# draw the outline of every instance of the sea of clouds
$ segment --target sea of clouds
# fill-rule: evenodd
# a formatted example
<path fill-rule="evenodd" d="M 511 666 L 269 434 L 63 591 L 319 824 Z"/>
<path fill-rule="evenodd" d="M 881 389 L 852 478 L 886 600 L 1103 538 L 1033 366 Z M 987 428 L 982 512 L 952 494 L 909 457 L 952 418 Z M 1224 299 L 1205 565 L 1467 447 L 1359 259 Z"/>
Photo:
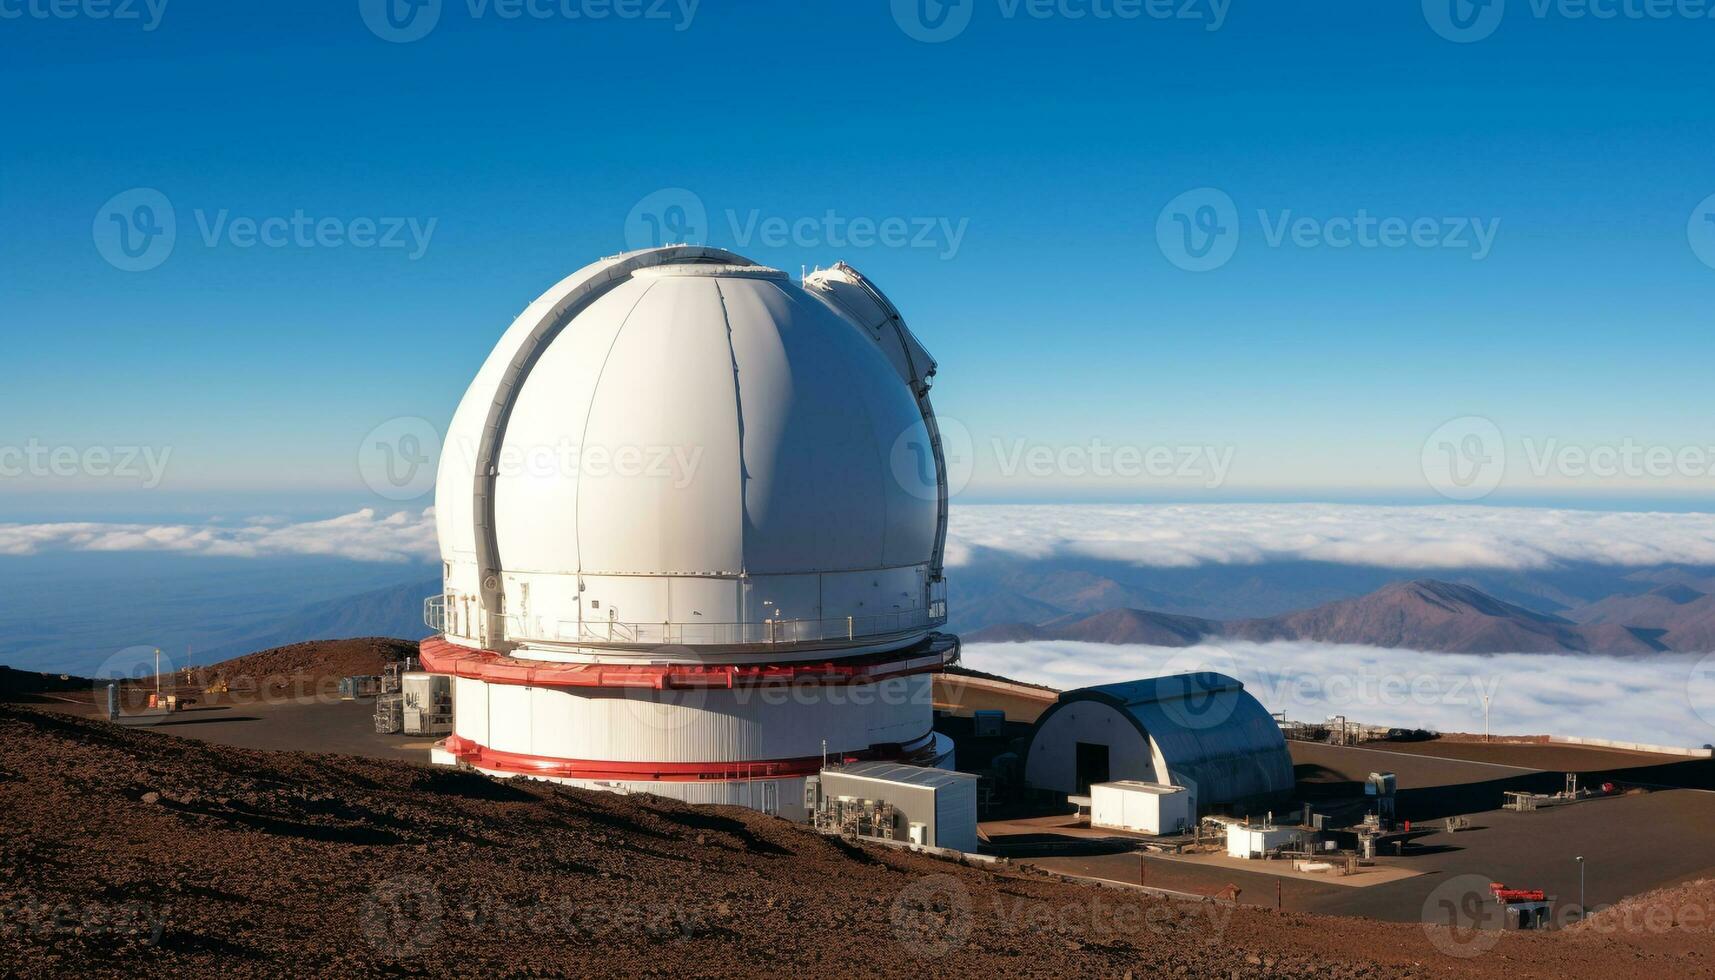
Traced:
<path fill-rule="evenodd" d="M 1715 656 L 1461 655 L 1308 643 L 1229 644 L 1177 649 L 1056 642 L 970 645 L 965 660 L 973 668 L 1063 688 L 1196 669 L 1214 669 L 1237 676 L 1271 710 L 1309 721 L 1340 713 L 1367 723 L 1480 732 L 1483 692 L 1491 697 L 1491 728 L 1495 733 L 1580 735 L 1677 745 L 1715 742 Z M 1715 564 L 1715 515 L 1492 507 L 1229 504 L 1225 505 L 959 505 L 952 512 L 948 559 L 955 566 L 968 563 L 979 547 L 1036 559 L 1065 553 L 1160 567 L 1308 560 L 1390 567 L 1532 569 L 1576 561 L 1641 566 L 1675 563 Z M 257 518 L 234 522 L 0 524 L 0 555 L 26 556 L 48 551 L 120 552 L 155 551 L 237 558 L 315 555 L 370 562 L 433 561 L 437 555 L 433 509 L 387 513 L 365 509 L 329 519 L 305 521 Z"/>
<path fill-rule="evenodd" d="M 1513 507 L 1298 504 L 1207 505 L 964 505 L 952 509 L 947 562 L 965 565 L 978 547 L 1034 558 L 1073 554 L 1155 568 L 1300 560 L 1400 568 L 1534 569 L 1572 562 L 1641 566 L 1675 563 L 1715 565 L 1715 514 L 1593 511 Z"/>
<path fill-rule="evenodd" d="M 371 508 L 329 519 L 294 522 L 276 518 L 258 517 L 235 523 L 212 521 L 196 524 L 160 524 L 79 522 L 32 524 L 0 524 L 0 555 L 27 556 L 46 551 L 116 552 L 173 552 L 232 558 L 257 558 L 305 555 L 336 557 L 369 562 L 400 562 L 438 559 L 433 510 L 381 514 Z"/>
<path fill-rule="evenodd" d="M 965 646 L 964 665 L 1018 680 L 1064 689 L 1198 670 L 1212 670 L 1238 678 L 1267 709 L 1298 721 L 1321 721 L 1338 714 L 1360 723 L 1453 732 L 1483 732 L 1483 695 L 1490 698 L 1490 731 L 1496 734 L 1580 736 L 1695 748 L 1715 741 L 1715 656 L 1675 655 L 1630 658 L 1577 654 L 1466 655 L 1300 642 L 1258 643 L 1237 642 L 1178 648 L 1049 641 Z"/>
<path fill-rule="evenodd" d="M 951 512 L 947 559 L 952 566 L 967 564 L 977 549 L 990 549 L 1029 558 L 1074 554 L 1158 568 L 1303 560 L 1388 567 L 1467 569 L 1534 569 L 1579 561 L 1620 565 L 1715 564 L 1715 514 L 1593 511 L 1508 507 L 1299 504 L 1230 504 L 1222 505 L 956 505 Z M 399 561 L 432 558 L 437 554 L 433 510 L 385 514 L 368 509 L 326 520 L 292 522 L 260 518 L 235 523 L 165 524 L 107 523 L 0 524 L 0 554 L 27 555 L 49 550 L 108 551 L 177 551 L 236 557 L 264 557 L 298 554 L 329 555 L 368 561 Z"/>

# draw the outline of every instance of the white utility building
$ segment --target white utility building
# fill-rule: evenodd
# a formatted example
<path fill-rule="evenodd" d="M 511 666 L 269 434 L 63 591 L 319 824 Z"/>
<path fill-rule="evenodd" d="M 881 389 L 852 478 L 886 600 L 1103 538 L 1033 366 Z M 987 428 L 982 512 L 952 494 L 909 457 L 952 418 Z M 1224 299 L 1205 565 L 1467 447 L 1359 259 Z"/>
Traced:
<path fill-rule="evenodd" d="M 880 290 L 843 263 L 799 281 L 722 249 L 671 245 L 603 259 L 570 276 L 532 303 L 505 333 L 464 397 L 447 432 L 438 478 L 436 512 L 445 584 L 426 616 L 441 635 L 422 646 L 425 669 L 454 676 L 455 726 L 443 755 L 481 770 L 800 815 L 804 778 L 829 761 L 946 762 L 951 744 L 933 734 L 929 672 L 957 659 L 957 638 L 936 631 L 945 621 L 946 481 L 929 388 L 936 365 Z"/>
<path fill-rule="evenodd" d="M 940 769 L 876 762 L 863 762 L 823 770 L 819 778 L 818 804 L 826 814 L 842 805 L 883 803 L 892 807 L 901 826 L 891 828 L 897 838 L 916 844 L 974 853 L 978 846 L 978 775 Z"/>
<path fill-rule="evenodd" d="M 1163 835 L 1187 832 L 1196 825 L 1197 818 L 1193 792 L 1185 787 L 1129 780 L 1091 785 L 1091 827 L 1117 829 L 1152 835 Z"/>
<path fill-rule="evenodd" d="M 1299 842 L 1304 834 L 1299 828 L 1275 826 L 1271 823 L 1252 825 L 1236 822 L 1227 824 L 1226 832 L 1227 856 L 1237 858 L 1260 858 L 1278 848 Z"/>

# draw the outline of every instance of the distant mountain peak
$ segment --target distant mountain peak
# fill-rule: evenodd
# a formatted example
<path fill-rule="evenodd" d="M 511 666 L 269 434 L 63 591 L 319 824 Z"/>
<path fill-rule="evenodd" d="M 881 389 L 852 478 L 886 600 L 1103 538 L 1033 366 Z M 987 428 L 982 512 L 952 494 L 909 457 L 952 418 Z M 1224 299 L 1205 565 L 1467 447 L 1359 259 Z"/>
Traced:
<path fill-rule="evenodd" d="M 1214 637 L 1258 641 L 1306 641 L 1458 653 L 1557 652 L 1649 653 L 1665 649 L 1660 632 L 1613 625 L 1580 625 L 1502 601 L 1472 586 L 1433 579 L 1415 579 L 1391 583 L 1372 593 L 1274 617 L 1223 622 L 1126 608 L 1112 609 L 1089 615 L 1067 615 L 1038 625 L 1014 624 L 981 630 L 967 638 L 972 642 L 1014 642 L 1046 639 L 1159 646 L 1191 646 Z"/>
<path fill-rule="evenodd" d="M 1674 583 L 1665 585 L 1652 590 L 1646 594 L 1663 598 L 1676 605 L 1686 605 L 1705 597 L 1706 593 L 1697 590 L 1681 583 Z"/>

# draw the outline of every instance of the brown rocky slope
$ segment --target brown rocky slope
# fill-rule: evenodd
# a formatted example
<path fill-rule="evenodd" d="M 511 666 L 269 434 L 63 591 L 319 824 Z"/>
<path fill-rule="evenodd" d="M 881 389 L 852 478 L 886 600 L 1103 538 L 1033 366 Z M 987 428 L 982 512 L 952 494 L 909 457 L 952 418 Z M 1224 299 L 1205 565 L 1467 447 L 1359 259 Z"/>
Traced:
<path fill-rule="evenodd" d="M 324 755 L 234 750 L 23 707 L 0 706 L 0 808 L 8 823 L 0 842 L 0 959 L 9 974 L 150 975 L 625 975 L 882 974 L 1113 976 L 1507 976 L 1622 975 L 1621 966 L 1683 976 L 1687 962 L 1605 940 L 1568 947 L 1549 937 L 1508 937 L 1480 958 L 1461 960 L 1438 954 L 1422 928 L 1172 900 L 1011 873 L 998 875 L 923 856 L 845 843 L 748 811 L 696 809 L 655 799 L 589 793 L 535 783 L 514 784 L 407 763 Z"/>

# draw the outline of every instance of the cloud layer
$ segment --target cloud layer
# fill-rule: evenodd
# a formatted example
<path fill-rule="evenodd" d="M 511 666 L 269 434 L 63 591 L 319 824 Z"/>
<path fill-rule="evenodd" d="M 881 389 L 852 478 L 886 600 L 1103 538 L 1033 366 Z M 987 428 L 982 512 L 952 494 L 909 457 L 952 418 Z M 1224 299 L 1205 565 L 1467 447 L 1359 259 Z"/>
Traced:
<path fill-rule="evenodd" d="M 1491 732 L 1500 734 L 1579 736 L 1693 747 L 1715 742 L 1715 656 L 1662 656 L 1647 659 L 1548 654 L 1463 655 L 1309 643 L 1231 643 L 1183 649 L 1062 642 L 968 645 L 963 660 L 971 668 L 1064 689 L 1207 668 L 1238 677 L 1270 712 L 1284 712 L 1291 720 L 1320 721 L 1336 714 L 1366 724 L 1471 732 L 1483 731 L 1482 693 L 1490 694 Z"/>
<path fill-rule="evenodd" d="M 1452 506 L 1407 507 L 1312 504 L 1234 504 L 1226 505 L 964 505 L 953 509 L 949 534 L 948 564 L 966 564 L 975 548 L 987 548 L 1033 558 L 1072 554 L 1159 568 L 1301 560 L 1399 568 L 1534 569 L 1575 562 L 1639 566 L 1673 563 L 1715 564 L 1715 513 L 1628 513 L 1549 509 Z"/>
<path fill-rule="evenodd" d="M 104 523 L 0 524 L 0 555 L 26 556 L 45 551 L 121 552 L 166 551 L 221 557 L 249 558 L 306 555 L 341 557 L 356 561 L 387 562 L 434 560 L 438 555 L 432 510 L 381 515 L 371 508 L 327 520 L 294 523 L 260 518 L 237 524 L 215 522 L 199 525 Z"/>
<path fill-rule="evenodd" d="M 952 509 L 948 548 L 949 565 L 968 564 L 975 549 L 986 548 L 1030 558 L 1075 555 L 1161 568 L 1306 560 L 1397 568 L 1536 569 L 1575 561 L 1640 567 L 1674 563 L 1715 565 L 1715 514 L 1618 512 L 1454 506 L 1400 507 L 1316 504 L 1232 505 L 959 505 Z M 434 559 L 436 552 L 433 512 L 384 514 L 367 509 L 327 520 L 294 523 L 257 519 L 237 524 L 132 524 L 108 523 L 0 524 L 0 554 L 27 555 L 50 550 L 107 551 L 175 551 L 235 557 L 311 554 L 375 561 Z"/>

